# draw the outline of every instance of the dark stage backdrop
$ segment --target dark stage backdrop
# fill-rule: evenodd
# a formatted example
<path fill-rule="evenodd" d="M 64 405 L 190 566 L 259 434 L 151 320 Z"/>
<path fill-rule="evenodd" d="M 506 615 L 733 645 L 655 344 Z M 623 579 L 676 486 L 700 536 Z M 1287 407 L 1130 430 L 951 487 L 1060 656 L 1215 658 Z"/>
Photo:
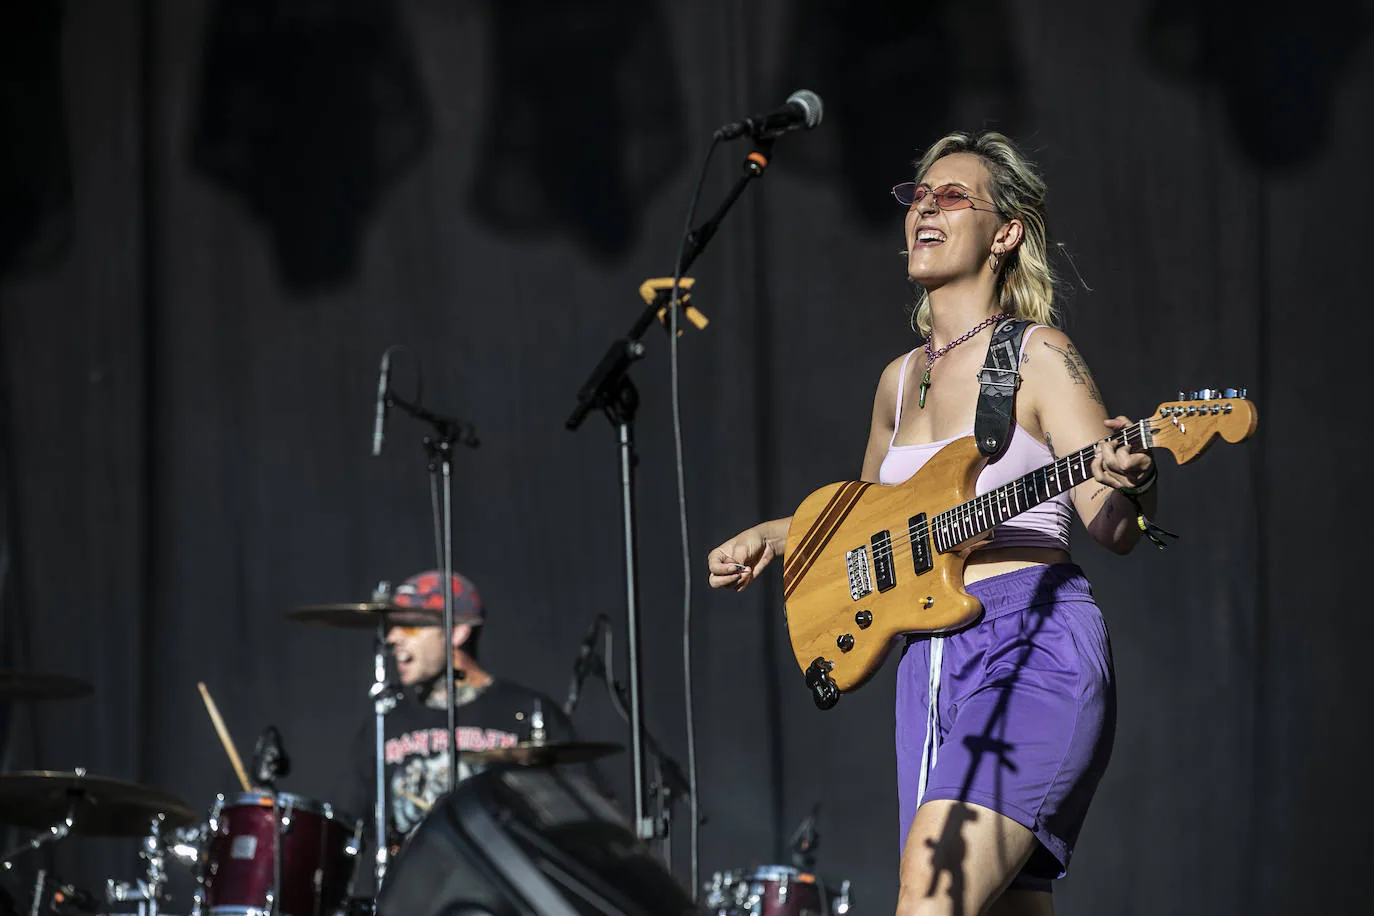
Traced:
<path fill-rule="evenodd" d="M 562 427 L 587 370 L 637 313 L 639 281 L 669 272 L 692 176 L 713 126 L 810 87 L 826 99 L 825 125 L 779 143 L 772 171 L 749 192 L 695 272 L 709 331 L 682 339 L 683 411 L 692 542 L 704 872 L 780 860 L 794 824 L 819 803 L 822 874 L 852 880 L 861 912 L 889 912 L 895 899 L 897 826 L 891 715 L 893 666 L 828 714 L 814 709 L 788 652 L 777 586 L 706 595 L 703 554 L 745 525 L 788 512 L 811 488 L 858 472 L 874 384 L 885 362 L 911 347 L 899 209 L 887 196 L 922 146 L 950 128 L 999 127 L 1020 139 L 1049 177 L 1052 228 L 1083 277 L 1061 256 L 1068 326 L 1116 412 L 1141 416 L 1182 388 L 1248 386 L 1262 413 L 1256 439 L 1163 474 L 1160 521 L 1184 536 L 1175 549 L 1120 558 L 1076 544 L 1111 626 L 1121 702 L 1115 753 L 1058 898 L 1061 913 L 1286 913 L 1342 909 L 1367 896 L 1363 799 L 1369 756 L 1367 521 L 1363 403 L 1369 334 L 1367 249 L 1374 70 L 1368 4 L 1317 0 L 1282 22 L 1244 22 L 1219 2 L 756 3 L 145 0 L 54 0 L 0 21 L 0 225 L 4 494 L 3 663 L 90 678 L 93 698 L 11 712 L 6 767 L 73 768 L 149 783 L 202 808 L 235 783 L 194 687 L 205 680 L 244 751 L 267 723 L 280 727 L 296 765 L 287 789 L 333 798 L 352 738 L 368 716 L 369 638 L 288 623 L 282 612 L 301 603 L 366 599 L 372 584 L 433 565 L 421 428 L 393 415 L 383 458 L 368 457 L 376 362 L 386 344 L 407 343 L 423 360 L 426 402 L 476 422 L 484 443 L 456 465 L 456 565 L 479 582 L 490 608 L 485 657 L 493 671 L 561 696 L 578 639 L 598 611 L 624 625 L 614 439 L 599 416 L 574 435 Z M 685 762 L 678 548 L 665 337 L 655 329 L 641 367 L 640 483 L 648 725 Z M 60 871 L 87 879 L 136 876 L 132 842 L 69 840 L 56 856 Z M 586 738 L 628 740 L 605 696 L 590 687 L 576 720 Z M 704 199 L 720 199 L 746 147 L 719 156 Z M 628 762 L 605 767 L 627 799 Z M 678 872 L 685 875 L 685 817 L 675 834 Z"/>

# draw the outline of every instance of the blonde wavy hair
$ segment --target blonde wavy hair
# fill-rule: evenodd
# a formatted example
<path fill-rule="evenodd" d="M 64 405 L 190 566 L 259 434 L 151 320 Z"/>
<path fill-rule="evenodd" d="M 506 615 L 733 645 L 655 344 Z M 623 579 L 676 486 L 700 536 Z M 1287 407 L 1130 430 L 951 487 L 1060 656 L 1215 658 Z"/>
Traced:
<path fill-rule="evenodd" d="M 988 191 L 1003 220 L 1019 219 L 1024 227 L 1021 242 L 1015 249 L 1003 256 L 997 276 L 997 288 L 1001 311 L 1040 324 L 1057 326 L 1059 313 L 1054 303 L 1055 277 L 1048 260 L 1048 245 L 1045 215 L 1046 184 L 1008 137 L 996 132 L 970 133 L 956 132 L 944 137 L 927 149 L 917 164 L 917 181 L 921 182 L 935 161 L 952 154 L 968 152 L 979 157 L 992 178 Z M 912 317 L 912 327 L 923 337 L 928 338 L 932 328 L 929 293 L 922 289 Z"/>

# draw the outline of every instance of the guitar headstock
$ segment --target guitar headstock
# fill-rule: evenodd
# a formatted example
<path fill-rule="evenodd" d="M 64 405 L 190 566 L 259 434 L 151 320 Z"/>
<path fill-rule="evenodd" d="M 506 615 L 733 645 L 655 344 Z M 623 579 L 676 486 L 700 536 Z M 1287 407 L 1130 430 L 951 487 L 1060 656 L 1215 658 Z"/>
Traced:
<path fill-rule="evenodd" d="M 1237 443 L 1250 437 L 1256 429 L 1258 420 L 1256 406 L 1245 398 L 1246 391 L 1227 388 L 1223 392 L 1209 389 L 1192 392 L 1190 398 L 1184 398 L 1182 391 L 1178 400 L 1161 404 L 1148 422 L 1153 446 L 1167 449 L 1180 465 L 1198 458 L 1218 436 L 1231 443 Z"/>

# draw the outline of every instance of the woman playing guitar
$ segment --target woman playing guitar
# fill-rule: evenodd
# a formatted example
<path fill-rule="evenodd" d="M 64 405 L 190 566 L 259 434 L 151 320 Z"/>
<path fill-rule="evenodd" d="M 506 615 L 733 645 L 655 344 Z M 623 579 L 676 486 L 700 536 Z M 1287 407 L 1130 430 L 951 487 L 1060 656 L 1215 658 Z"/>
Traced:
<path fill-rule="evenodd" d="M 967 557 L 964 585 L 984 606 L 978 621 L 944 637 L 910 636 L 897 671 L 896 732 L 902 848 L 898 913 L 1052 914 L 1051 880 L 1064 875 L 1087 808 L 1110 755 L 1115 723 L 1114 679 L 1106 627 L 1083 573 L 1071 560 L 1067 549 L 1071 518 L 1075 511 L 1095 540 L 1117 553 L 1129 552 L 1140 537 L 1136 514 L 1154 515 L 1156 469 L 1148 451 L 1098 444 L 1090 480 L 1006 522 Z M 978 476 L 978 493 L 993 488 L 1126 426 L 1126 417 L 1108 418 L 1101 394 L 1074 344 L 1056 327 L 1044 213 L 1045 184 L 1005 136 L 950 134 L 928 149 L 918 165 L 916 181 L 898 185 L 893 194 L 908 207 L 905 224 L 908 277 L 923 288 L 914 321 L 926 344 L 892 361 L 878 381 L 862 480 L 893 485 L 908 479 L 945 444 L 972 433 L 979 393 L 978 375 L 995 327 L 1006 317 L 1031 321 L 1022 339 L 1019 388 L 1007 450 Z M 757 524 L 709 552 L 710 585 L 743 590 L 785 549 L 790 518 Z"/>

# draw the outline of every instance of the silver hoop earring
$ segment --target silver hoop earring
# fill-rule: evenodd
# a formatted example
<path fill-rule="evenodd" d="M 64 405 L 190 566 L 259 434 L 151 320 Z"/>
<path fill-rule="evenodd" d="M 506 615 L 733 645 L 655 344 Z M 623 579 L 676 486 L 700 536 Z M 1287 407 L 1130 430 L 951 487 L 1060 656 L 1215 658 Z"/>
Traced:
<path fill-rule="evenodd" d="M 999 259 L 998 253 L 994 252 L 989 255 L 989 266 L 992 272 L 996 273 L 998 268 Z"/>

